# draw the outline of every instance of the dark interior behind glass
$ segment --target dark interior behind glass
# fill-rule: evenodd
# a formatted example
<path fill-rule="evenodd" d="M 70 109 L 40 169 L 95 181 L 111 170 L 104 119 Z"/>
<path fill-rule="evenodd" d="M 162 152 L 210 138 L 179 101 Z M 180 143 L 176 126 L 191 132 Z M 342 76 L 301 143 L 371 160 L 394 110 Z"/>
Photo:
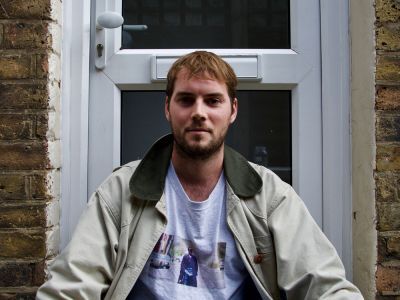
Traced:
<path fill-rule="evenodd" d="M 123 2 L 123 15 L 126 25 L 136 25 L 140 24 L 147 25 L 148 29 L 144 31 L 136 31 L 122 30 L 122 49 L 180 49 L 233 48 L 242 49 L 246 48 L 255 49 L 290 49 L 290 17 L 289 0 L 130 0 Z"/>
<path fill-rule="evenodd" d="M 227 137 L 226 143 L 245 156 L 248 160 L 267 167 L 279 175 L 284 181 L 291 183 L 292 179 L 291 160 L 292 147 L 291 142 L 291 91 L 238 91 L 239 107 L 238 117 L 230 129 Z M 121 165 L 133 160 L 142 158 L 154 141 L 163 135 L 170 132 L 169 124 L 165 119 L 164 110 L 165 93 L 161 91 L 123 91 L 122 96 L 121 139 Z"/>

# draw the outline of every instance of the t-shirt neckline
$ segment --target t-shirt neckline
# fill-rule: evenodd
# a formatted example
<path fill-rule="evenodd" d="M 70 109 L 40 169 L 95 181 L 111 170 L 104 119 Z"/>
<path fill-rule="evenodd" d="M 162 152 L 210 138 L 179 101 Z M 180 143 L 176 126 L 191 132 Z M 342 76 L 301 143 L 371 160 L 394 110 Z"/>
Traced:
<path fill-rule="evenodd" d="M 221 195 L 221 190 L 224 196 L 225 183 L 225 179 L 224 172 L 222 171 L 216 185 L 213 189 L 208 198 L 203 201 L 195 201 L 191 200 L 185 191 L 177 175 L 174 167 L 172 161 L 171 161 L 169 166 L 167 175 L 171 183 L 173 188 L 179 197 L 187 206 L 194 210 L 202 210 L 207 209 L 213 204 L 217 204 L 219 196 Z"/>

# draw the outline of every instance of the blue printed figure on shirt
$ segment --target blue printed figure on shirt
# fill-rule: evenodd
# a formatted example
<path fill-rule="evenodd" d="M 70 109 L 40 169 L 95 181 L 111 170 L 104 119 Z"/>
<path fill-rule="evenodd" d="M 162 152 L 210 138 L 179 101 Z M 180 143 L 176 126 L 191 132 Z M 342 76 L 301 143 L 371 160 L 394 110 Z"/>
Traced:
<path fill-rule="evenodd" d="M 195 287 L 197 287 L 197 281 L 198 265 L 196 256 L 193 253 L 193 248 L 189 247 L 188 249 L 188 253 L 184 255 L 181 263 L 180 274 L 178 279 L 178 283 L 181 284 L 190 286 Z"/>

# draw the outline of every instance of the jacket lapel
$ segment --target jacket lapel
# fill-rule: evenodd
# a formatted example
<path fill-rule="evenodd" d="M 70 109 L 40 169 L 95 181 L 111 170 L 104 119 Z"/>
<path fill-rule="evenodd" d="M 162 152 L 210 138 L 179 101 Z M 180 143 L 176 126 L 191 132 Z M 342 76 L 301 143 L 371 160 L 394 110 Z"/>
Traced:
<path fill-rule="evenodd" d="M 171 133 L 157 140 L 147 153 L 136 169 L 130 180 L 129 186 L 131 192 L 135 197 L 152 201 L 158 201 L 162 196 L 164 188 L 165 180 L 171 157 L 173 146 L 173 137 Z M 232 188 L 235 194 L 242 198 L 248 198 L 252 197 L 260 191 L 262 186 L 262 179 L 244 157 L 225 144 L 224 151 L 224 170 L 225 176 L 229 184 Z"/>

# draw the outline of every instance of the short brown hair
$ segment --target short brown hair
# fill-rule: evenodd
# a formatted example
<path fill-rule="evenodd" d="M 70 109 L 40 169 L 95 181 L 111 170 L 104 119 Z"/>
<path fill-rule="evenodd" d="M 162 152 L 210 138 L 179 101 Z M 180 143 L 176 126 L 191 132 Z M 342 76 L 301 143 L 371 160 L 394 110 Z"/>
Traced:
<path fill-rule="evenodd" d="M 236 97 L 237 78 L 231 66 L 217 55 L 211 52 L 203 51 L 196 51 L 180 57 L 177 61 L 176 60 L 170 69 L 167 76 L 167 84 L 166 93 L 169 101 L 174 91 L 174 86 L 178 73 L 183 69 L 188 70 L 189 77 L 196 76 L 202 77 L 207 76 L 214 80 L 220 81 L 225 83 L 227 87 L 227 91 L 231 101 Z"/>

